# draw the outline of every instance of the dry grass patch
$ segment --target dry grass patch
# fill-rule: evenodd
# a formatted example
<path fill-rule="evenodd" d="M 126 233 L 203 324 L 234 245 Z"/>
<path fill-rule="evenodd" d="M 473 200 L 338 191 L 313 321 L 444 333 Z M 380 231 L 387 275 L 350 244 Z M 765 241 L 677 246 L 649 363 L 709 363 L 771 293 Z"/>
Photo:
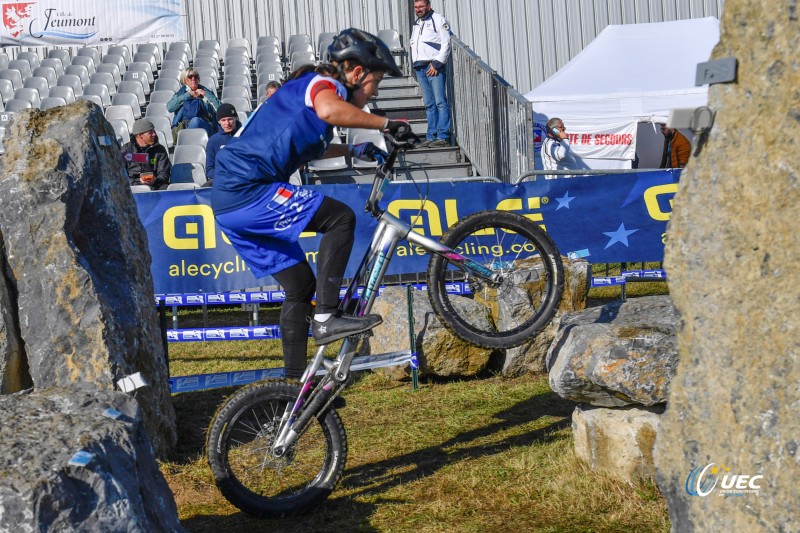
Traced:
<path fill-rule="evenodd" d="M 340 412 L 348 433 L 349 455 L 343 478 L 330 499 L 308 515 L 284 520 L 255 520 L 233 508 L 216 491 L 203 453 L 205 431 L 216 408 L 232 390 L 226 389 L 175 396 L 181 442 L 176 456 L 161 468 L 174 492 L 184 526 L 194 533 L 232 531 L 283 531 L 287 532 L 358 531 L 486 532 L 517 529 L 527 531 L 667 531 L 669 527 L 665 502 L 651 483 L 632 486 L 592 473 L 575 460 L 569 419 L 574 405 L 554 395 L 548 387 L 546 376 L 527 376 L 511 380 L 496 376 L 478 380 L 424 383 L 419 391 L 412 392 L 409 385 L 391 382 L 374 373 L 362 377 L 346 392 L 348 406 Z"/>

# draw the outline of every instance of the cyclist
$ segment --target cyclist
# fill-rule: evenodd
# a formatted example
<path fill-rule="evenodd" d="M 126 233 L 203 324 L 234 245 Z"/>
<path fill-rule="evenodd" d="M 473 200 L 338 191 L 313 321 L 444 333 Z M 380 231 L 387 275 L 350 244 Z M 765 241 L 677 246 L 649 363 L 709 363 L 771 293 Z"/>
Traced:
<path fill-rule="evenodd" d="M 286 378 L 300 378 L 306 365 L 308 329 L 312 298 L 316 287 L 317 307 L 311 323 L 313 337 L 320 345 L 371 329 L 382 321 L 381 316 L 348 317 L 337 313 L 339 292 L 354 239 L 355 215 L 347 205 L 309 188 L 289 184 L 289 177 L 302 165 L 315 159 L 348 155 L 372 162 L 379 151 L 372 142 L 359 145 L 330 144 L 334 126 L 383 130 L 401 141 L 415 138 L 407 122 L 392 120 L 362 111 L 369 99 L 378 94 L 378 86 L 384 75 L 401 76 L 387 46 L 374 35 L 352 28 L 337 34 L 329 48 L 330 64 L 302 67 L 293 73 L 283 87 L 253 113 L 236 135 L 218 154 L 211 200 L 216 219 L 236 250 L 257 277 L 272 275 L 283 287 L 287 294 L 279 316 Z M 297 240 L 302 231 L 323 232 L 318 255 L 318 283 Z"/>

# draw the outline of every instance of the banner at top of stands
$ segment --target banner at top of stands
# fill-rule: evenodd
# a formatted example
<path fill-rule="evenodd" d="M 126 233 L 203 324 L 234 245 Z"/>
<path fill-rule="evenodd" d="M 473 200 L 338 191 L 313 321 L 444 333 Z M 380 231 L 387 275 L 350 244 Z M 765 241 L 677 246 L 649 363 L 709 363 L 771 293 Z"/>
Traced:
<path fill-rule="evenodd" d="M 46 0 L 34 2 L 3 2 L 0 6 L 2 13 L 2 25 L 0 29 L 0 46 L 98 45 L 180 41 L 185 39 L 185 28 L 180 0 L 105 0 L 101 2 L 94 0 Z"/>
<path fill-rule="evenodd" d="M 680 171 L 665 171 L 589 176 L 525 182 L 517 186 L 496 183 L 458 182 L 418 184 L 403 182 L 391 184 L 382 202 L 389 213 L 412 224 L 418 233 L 437 238 L 462 217 L 478 211 L 492 209 L 515 211 L 542 225 L 551 236 L 563 255 L 583 258 L 594 263 L 661 261 L 667 224 Z M 222 292 L 275 284 L 271 278 L 256 280 L 216 225 L 210 203 L 210 188 L 185 191 L 169 191 L 134 195 L 140 217 L 147 231 L 156 294 Z M 376 222 L 362 210 L 370 191 L 370 186 L 348 185 L 319 185 L 318 190 L 351 206 L 357 215 L 356 240 L 345 276 L 352 276 L 370 242 Z M 398 246 L 387 274 L 408 274 L 426 271 L 430 256 L 422 249 L 403 241 Z M 311 265 L 315 269 L 320 235 L 304 233 L 299 240 Z"/>

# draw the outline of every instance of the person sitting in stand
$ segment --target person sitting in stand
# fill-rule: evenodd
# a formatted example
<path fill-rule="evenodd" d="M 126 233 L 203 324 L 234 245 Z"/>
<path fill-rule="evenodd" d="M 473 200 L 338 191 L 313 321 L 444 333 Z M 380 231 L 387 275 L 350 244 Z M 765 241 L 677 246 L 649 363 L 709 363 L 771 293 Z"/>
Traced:
<path fill-rule="evenodd" d="M 209 138 L 206 147 L 206 176 L 208 181 L 202 187 L 211 187 L 213 182 L 216 166 L 216 156 L 220 149 L 232 139 L 241 126 L 236 109 L 232 104 L 224 103 L 219 106 L 216 113 L 217 121 L 221 130 Z"/>
<path fill-rule="evenodd" d="M 130 185 L 146 185 L 153 189 L 166 189 L 169 184 L 172 167 L 166 147 L 160 144 L 154 126 L 150 120 L 146 118 L 135 121 L 131 134 L 131 140 L 122 147 L 122 154 L 130 180 Z"/>
<path fill-rule="evenodd" d="M 265 92 L 265 99 L 269 99 L 282 85 L 279 81 L 271 81 L 266 85 Z"/>
<path fill-rule="evenodd" d="M 175 113 L 172 123 L 173 133 L 177 138 L 177 133 L 180 129 L 193 128 L 204 128 L 210 137 L 216 132 L 215 119 L 216 109 L 220 106 L 220 102 L 212 90 L 200 84 L 200 76 L 194 68 L 188 68 L 181 72 L 180 81 L 182 86 L 167 103 L 168 112 Z"/>

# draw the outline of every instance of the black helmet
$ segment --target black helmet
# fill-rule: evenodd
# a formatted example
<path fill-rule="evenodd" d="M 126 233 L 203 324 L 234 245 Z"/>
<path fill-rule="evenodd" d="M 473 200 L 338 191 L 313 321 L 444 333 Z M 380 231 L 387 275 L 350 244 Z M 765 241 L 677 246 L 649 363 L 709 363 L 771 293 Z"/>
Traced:
<path fill-rule="evenodd" d="M 387 45 L 379 38 L 371 34 L 355 28 L 350 28 L 339 33 L 328 48 L 329 58 L 340 63 L 349 59 L 357 62 L 370 70 L 378 70 L 383 71 L 392 76 L 402 76 L 402 72 L 398 68 Z"/>

